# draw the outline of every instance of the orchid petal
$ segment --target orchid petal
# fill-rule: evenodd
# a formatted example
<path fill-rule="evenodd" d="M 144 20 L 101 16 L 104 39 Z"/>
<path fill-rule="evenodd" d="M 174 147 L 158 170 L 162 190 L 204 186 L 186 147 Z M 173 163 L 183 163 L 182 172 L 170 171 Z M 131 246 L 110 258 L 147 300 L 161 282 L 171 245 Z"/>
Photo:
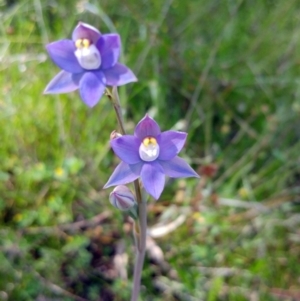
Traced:
<path fill-rule="evenodd" d="M 90 107 L 92 107 L 96 105 L 99 101 L 103 94 L 105 90 L 106 85 L 105 84 L 106 82 L 102 72 L 98 71 L 99 72 L 86 72 L 82 77 L 80 81 L 80 85 L 79 88 L 81 97 L 84 102 Z"/>
<path fill-rule="evenodd" d="M 187 134 L 183 132 L 173 131 L 165 131 L 167 132 L 162 132 L 157 139 L 160 147 L 160 151 L 159 158 L 161 160 L 169 160 L 173 158 L 180 152 L 184 145 L 187 135 Z"/>
<path fill-rule="evenodd" d="M 73 73 L 79 73 L 83 72 L 83 68 L 79 65 L 78 61 L 74 53 L 76 49 L 73 41 L 71 40 L 58 40 L 60 41 L 53 42 L 45 46 L 51 58 L 56 65 L 62 69 L 68 72 Z"/>
<path fill-rule="evenodd" d="M 177 156 L 172 159 L 168 161 L 159 161 L 159 162 L 163 169 L 165 174 L 173 178 L 178 178 L 195 177 L 200 178 L 200 177 L 189 165 L 185 160 Z"/>
<path fill-rule="evenodd" d="M 82 75 L 83 74 L 73 74 L 63 70 L 57 74 L 49 83 L 45 89 L 43 94 L 51 94 L 66 93 L 74 91 L 78 89 L 79 85 L 79 81 Z"/>
<path fill-rule="evenodd" d="M 118 86 L 137 81 L 136 77 L 130 69 L 124 65 L 119 63 L 116 63 L 113 67 L 102 71 L 105 75 L 107 83 L 107 85 L 112 86 Z"/>
<path fill-rule="evenodd" d="M 165 177 L 163 169 L 157 161 L 152 162 L 144 164 L 141 171 L 141 177 L 145 190 L 152 196 L 157 200 L 160 196 L 164 188 L 165 182 Z"/>
<path fill-rule="evenodd" d="M 142 161 L 141 160 L 139 154 L 139 147 L 141 143 L 139 139 L 137 137 L 129 135 L 123 135 L 123 136 L 116 139 L 111 140 L 110 143 L 116 155 L 123 161 L 128 164 L 135 164 Z"/>
<path fill-rule="evenodd" d="M 116 168 L 106 184 L 105 184 L 104 188 L 107 188 L 111 186 L 127 184 L 134 181 L 135 180 L 140 176 L 141 169 L 143 165 L 142 163 L 138 163 L 133 165 L 129 165 L 123 162 L 121 162 Z"/>
<path fill-rule="evenodd" d="M 101 35 L 100 31 L 94 27 L 88 24 L 81 22 L 79 22 L 77 26 L 75 28 L 72 34 L 72 39 L 73 41 L 77 41 L 79 39 L 87 39 L 93 42 L 93 44 L 96 44 Z"/>
<path fill-rule="evenodd" d="M 147 137 L 153 137 L 155 138 L 161 133 L 159 125 L 157 124 L 155 120 L 150 117 L 146 114 L 146 115 L 137 125 L 135 129 L 135 136 L 142 140 Z"/>
<path fill-rule="evenodd" d="M 120 36 L 117 34 L 105 34 L 100 37 L 96 45 L 100 53 L 102 62 L 101 67 L 102 70 L 107 69 L 112 67 L 116 64 L 118 60 L 120 55 L 121 45 Z"/>

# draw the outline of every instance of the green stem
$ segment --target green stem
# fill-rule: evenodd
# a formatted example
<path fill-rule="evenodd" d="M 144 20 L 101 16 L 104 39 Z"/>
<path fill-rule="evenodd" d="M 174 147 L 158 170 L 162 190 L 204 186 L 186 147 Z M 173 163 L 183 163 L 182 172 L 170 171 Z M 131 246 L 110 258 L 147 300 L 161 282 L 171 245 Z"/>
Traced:
<path fill-rule="evenodd" d="M 139 296 L 140 291 L 141 277 L 144 262 L 146 247 L 147 225 L 147 204 L 144 200 L 138 204 L 139 214 L 139 222 L 140 228 L 139 239 L 135 240 L 140 243 L 139 244 L 136 249 L 136 254 L 134 270 L 134 279 L 131 298 L 131 301 L 137 301 Z"/>
<path fill-rule="evenodd" d="M 133 284 L 131 301 L 137 301 L 139 296 L 140 290 L 141 276 L 143 268 L 145 254 L 146 248 L 147 226 L 147 203 L 145 197 L 142 196 L 140 185 L 138 180 L 135 180 L 134 183 L 135 192 L 138 205 L 138 211 L 139 217 L 137 221 L 137 229 L 135 226 L 135 232 L 136 258 L 134 270 L 134 279 Z M 117 87 L 113 87 L 112 91 L 107 90 L 107 94 L 113 105 L 116 115 L 121 134 L 124 135 L 126 134 L 121 108 Z"/>

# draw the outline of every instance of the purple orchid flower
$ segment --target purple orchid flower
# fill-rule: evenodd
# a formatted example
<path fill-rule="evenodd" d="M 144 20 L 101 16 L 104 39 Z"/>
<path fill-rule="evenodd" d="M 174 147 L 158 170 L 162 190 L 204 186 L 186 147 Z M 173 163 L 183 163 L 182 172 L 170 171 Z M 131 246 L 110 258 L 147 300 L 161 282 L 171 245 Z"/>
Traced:
<path fill-rule="evenodd" d="M 47 86 L 44 92 L 46 94 L 68 93 L 78 89 L 82 99 L 88 106 L 92 107 L 96 105 L 105 91 L 106 86 L 118 86 L 137 81 L 137 79 L 131 70 L 118 62 L 121 46 L 120 36 L 117 34 L 101 34 L 97 29 L 90 25 L 80 22 L 73 31 L 72 40 L 64 39 L 48 44 L 46 48 L 51 58 L 56 65 L 62 69 L 51 81 Z"/>
<path fill-rule="evenodd" d="M 175 131 L 169 131 L 161 132 L 159 125 L 150 117 L 147 114 L 138 124 L 135 129 L 134 135 L 127 135 L 111 140 L 111 146 L 115 153 L 122 161 L 116 168 L 106 184 L 104 188 L 117 185 L 126 184 L 135 180 L 140 176 L 144 187 L 147 192 L 156 199 L 160 197 L 165 184 L 165 175 L 173 178 L 200 177 L 183 159 L 177 156 L 185 144 L 187 133 Z"/>

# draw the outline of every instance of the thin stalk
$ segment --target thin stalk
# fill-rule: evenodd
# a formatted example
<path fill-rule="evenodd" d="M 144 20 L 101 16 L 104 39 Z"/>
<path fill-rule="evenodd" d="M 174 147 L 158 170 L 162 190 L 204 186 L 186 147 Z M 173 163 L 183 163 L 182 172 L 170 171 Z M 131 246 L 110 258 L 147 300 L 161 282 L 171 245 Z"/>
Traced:
<path fill-rule="evenodd" d="M 134 180 L 134 185 L 135 193 L 138 205 L 138 212 L 139 216 L 138 218 L 136 227 L 134 227 L 135 242 L 136 250 L 136 257 L 134 271 L 134 279 L 133 284 L 131 301 L 137 301 L 140 293 L 141 276 L 143 268 L 146 248 L 147 226 L 147 205 L 146 198 L 142 196 L 141 189 L 140 185 L 138 180 Z M 122 135 L 126 134 L 124 123 L 122 115 L 120 101 L 117 89 L 117 87 L 113 87 L 112 91 L 107 90 L 107 94 L 113 105 L 116 115 L 120 131 Z"/>
<path fill-rule="evenodd" d="M 120 129 L 120 133 L 123 135 L 125 135 L 126 134 L 124 124 L 124 122 L 122 114 L 121 106 L 119 97 L 118 92 L 116 87 L 113 87 L 112 92 L 113 93 L 108 92 L 108 96 L 111 100 L 116 114 L 118 124 Z"/>
<path fill-rule="evenodd" d="M 135 246 L 137 247 L 134 270 L 134 279 L 131 298 L 131 301 L 137 301 L 139 296 L 140 291 L 141 277 L 144 262 L 146 247 L 147 224 L 147 205 L 146 201 L 143 201 L 138 204 L 139 216 L 139 222 L 140 228 L 139 239 L 137 239 L 137 244 L 139 241 L 139 246 Z"/>

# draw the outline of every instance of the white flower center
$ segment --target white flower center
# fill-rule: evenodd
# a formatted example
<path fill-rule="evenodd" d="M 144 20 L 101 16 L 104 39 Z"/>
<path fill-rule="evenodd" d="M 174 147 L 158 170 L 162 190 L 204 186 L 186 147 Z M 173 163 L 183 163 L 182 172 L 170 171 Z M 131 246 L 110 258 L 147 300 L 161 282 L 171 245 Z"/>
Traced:
<path fill-rule="evenodd" d="M 149 162 L 153 161 L 157 159 L 159 155 L 159 151 L 160 149 L 158 144 L 155 138 L 152 137 L 148 137 L 144 139 L 139 148 L 139 152 L 140 158 L 144 161 Z"/>
<path fill-rule="evenodd" d="M 98 69 L 100 67 L 101 63 L 101 57 L 99 52 L 95 45 L 91 43 L 91 41 L 87 39 L 78 39 L 75 43 L 76 48 L 75 55 L 81 67 L 88 70 Z"/>

